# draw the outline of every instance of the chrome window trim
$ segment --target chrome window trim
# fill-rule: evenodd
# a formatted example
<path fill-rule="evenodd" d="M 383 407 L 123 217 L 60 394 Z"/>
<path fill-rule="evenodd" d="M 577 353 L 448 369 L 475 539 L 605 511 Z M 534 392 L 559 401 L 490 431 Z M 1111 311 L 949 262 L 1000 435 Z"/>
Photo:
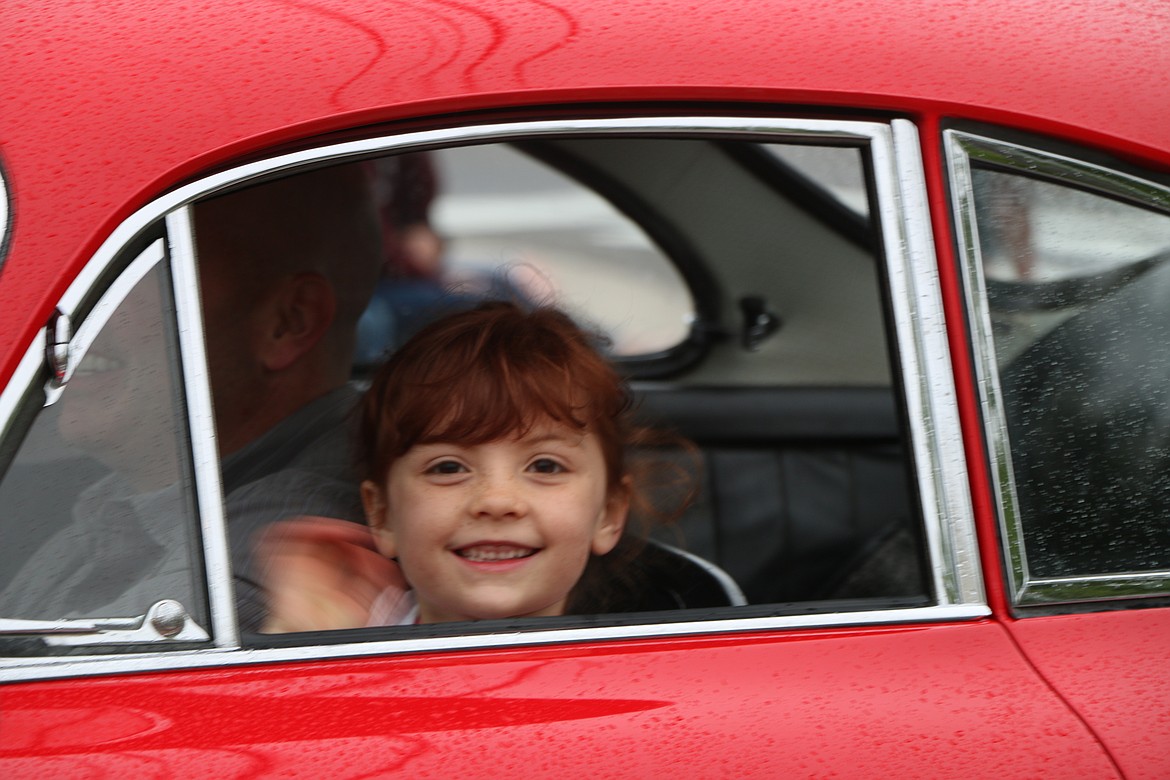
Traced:
<path fill-rule="evenodd" d="M 975 220 L 971 160 L 1010 172 L 1015 171 L 1071 187 L 1088 190 L 1170 214 L 1170 187 L 1088 162 L 962 131 L 946 130 L 944 136 L 954 219 L 969 319 L 977 383 L 1001 535 L 1001 543 L 1009 571 L 1009 589 L 1013 603 L 1020 606 L 1072 603 L 1170 595 L 1170 571 L 1124 572 L 1053 578 L 1036 578 L 1030 571 L 1020 515 L 1000 378 L 996 360 L 985 277 Z"/>
<path fill-rule="evenodd" d="M 0 166 L 0 267 L 4 265 L 12 221 L 11 195 L 3 168 Z"/>
<path fill-rule="evenodd" d="M 973 604 L 985 601 L 967 474 L 963 457 L 964 451 L 928 205 L 920 144 L 916 126 L 908 120 L 895 119 L 890 124 L 892 159 L 886 159 L 878 143 L 871 148 L 878 199 L 877 211 L 887 262 L 890 289 L 916 477 L 926 517 L 926 528 L 936 592 L 942 604 Z"/>
<path fill-rule="evenodd" d="M 0 394 L 0 440 L 7 438 L 27 393 L 31 391 L 39 378 L 47 382 L 48 375 L 45 363 L 46 345 L 46 331 L 42 327 L 36 333 L 25 354 L 20 360 L 7 385 Z"/>
<path fill-rule="evenodd" d="M 211 618 L 211 632 L 216 646 L 225 648 L 238 647 L 240 643 L 230 565 L 230 557 L 209 377 L 207 367 L 200 291 L 194 243 L 193 219 L 190 208 L 182 207 L 166 215 L 166 230 L 170 247 L 172 279 L 192 453 L 192 460 Z"/>
<path fill-rule="evenodd" d="M 331 659 L 355 659 L 434 652 L 486 650 L 573 643 L 671 638 L 750 632 L 755 636 L 771 631 L 837 628 L 876 629 L 926 623 L 939 624 L 978 620 L 990 616 L 987 606 L 962 605 L 739 619 L 597 627 L 578 629 L 520 631 L 505 633 L 486 633 L 455 637 L 409 638 L 324 645 L 238 650 L 212 649 L 119 656 L 73 656 L 66 658 L 31 658 L 5 659 L 0 672 L 0 682 L 9 682 L 129 673 L 187 670 Z"/>
<path fill-rule="evenodd" d="M 828 615 L 778 616 L 354 643 L 288 649 L 239 649 L 234 632 L 224 630 L 222 594 L 232 592 L 229 567 L 210 558 L 207 572 L 214 606 L 212 625 L 220 646 L 171 656 L 0 659 L 6 680 L 11 669 L 21 669 L 22 678 L 508 646 L 835 626 L 879 626 L 906 622 L 970 620 L 991 615 L 985 599 L 956 405 L 918 134 L 914 124 L 906 119 L 889 123 L 844 120 L 765 119 L 752 117 L 661 117 L 482 124 L 357 140 L 292 153 L 224 170 L 162 196 L 133 214 L 111 233 L 62 298 L 61 310 L 69 315 L 127 242 L 162 218 L 177 235 L 170 238 L 181 262 L 188 263 L 189 217 L 167 217 L 194 201 L 240 184 L 328 162 L 469 142 L 505 141 L 546 135 L 635 133 L 663 136 L 719 135 L 764 141 L 768 137 L 848 143 L 871 151 L 880 224 L 894 307 L 894 336 L 901 354 L 902 379 L 911 426 L 912 450 L 923 510 L 937 605 L 915 608 L 836 613 Z M 221 509 L 214 445 L 201 445 L 195 462 L 201 515 Z M 196 398 L 192 414 L 199 413 L 208 390 L 200 368 L 190 375 L 204 384 L 202 391 L 187 384 L 189 398 Z M 192 420 L 191 437 L 212 437 L 210 422 Z M 226 551 L 218 547 L 224 532 L 205 529 L 205 538 L 215 537 L 215 559 Z"/>

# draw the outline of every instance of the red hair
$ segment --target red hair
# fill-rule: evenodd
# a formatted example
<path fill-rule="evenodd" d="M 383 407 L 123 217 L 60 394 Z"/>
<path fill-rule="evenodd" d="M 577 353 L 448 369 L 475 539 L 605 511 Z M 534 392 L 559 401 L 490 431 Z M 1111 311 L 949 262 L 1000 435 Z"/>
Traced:
<path fill-rule="evenodd" d="M 593 346 L 593 339 L 562 312 L 548 307 L 527 311 L 512 303 L 494 302 L 435 321 L 412 338 L 377 371 L 362 403 L 361 459 L 365 478 L 380 482 L 386 477 L 393 462 L 417 444 L 440 441 L 480 444 L 526 433 L 535 425 L 548 420 L 597 436 L 606 461 L 608 489 L 619 490 L 625 471 L 624 450 L 631 440 L 630 395 L 625 382 Z"/>

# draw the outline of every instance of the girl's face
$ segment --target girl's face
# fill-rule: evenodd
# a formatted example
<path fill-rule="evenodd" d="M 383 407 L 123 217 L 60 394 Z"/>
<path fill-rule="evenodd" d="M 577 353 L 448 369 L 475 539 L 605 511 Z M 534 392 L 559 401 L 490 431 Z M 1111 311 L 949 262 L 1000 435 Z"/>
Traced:
<path fill-rule="evenodd" d="M 597 436 L 551 422 L 531 429 L 525 436 L 472 445 L 433 443 L 415 445 L 392 464 L 384 484 L 363 481 L 362 494 L 368 520 L 381 553 L 397 560 L 417 596 L 421 623 L 563 614 L 568 594 L 582 574 L 590 554 L 607 554 L 620 538 L 628 509 L 628 490 L 611 496 L 607 488 L 606 465 Z"/>

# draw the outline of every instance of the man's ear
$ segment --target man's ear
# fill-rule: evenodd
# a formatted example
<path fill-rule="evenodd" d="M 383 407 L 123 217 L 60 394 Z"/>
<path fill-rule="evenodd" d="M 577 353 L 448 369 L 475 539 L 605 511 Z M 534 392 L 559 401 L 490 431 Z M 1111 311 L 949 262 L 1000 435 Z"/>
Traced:
<path fill-rule="evenodd" d="M 361 498 L 368 526 L 371 530 L 375 545 L 380 553 L 387 558 L 395 558 L 397 555 L 394 535 L 389 526 L 387 506 L 383 489 L 374 482 L 369 480 L 364 480 L 360 486 Z"/>
<path fill-rule="evenodd" d="M 617 544 L 621 537 L 624 530 L 629 510 L 632 483 L 628 476 L 623 478 L 620 487 L 610 492 L 593 536 L 591 551 L 597 555 L 603 555 L 611 551 Z"/>
<path fill-rule="evenodd" d="M 266 318 L 263 324 L 261 358 L 264 368 L 270 371 L 281 371 L 296 363 L 301 357 L 315 348 L 329 330 L 336 312 L 337 302 L 333 288 L 325 277 L 315 272 L 304 272 L 283 278 L 272 292 L 265 308 Z"/>

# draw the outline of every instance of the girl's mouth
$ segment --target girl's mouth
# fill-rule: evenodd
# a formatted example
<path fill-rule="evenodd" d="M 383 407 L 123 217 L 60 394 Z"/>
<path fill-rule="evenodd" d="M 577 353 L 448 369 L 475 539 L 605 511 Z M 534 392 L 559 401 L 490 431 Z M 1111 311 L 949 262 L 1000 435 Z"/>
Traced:
<path fill-rule="evenodd" d="M 530 557 L 539 551 L 534 548 L 503 544 L 477 544 L 454 550 L 455 554 L 469 561 L 478 563 L 515 560 Z"/>

